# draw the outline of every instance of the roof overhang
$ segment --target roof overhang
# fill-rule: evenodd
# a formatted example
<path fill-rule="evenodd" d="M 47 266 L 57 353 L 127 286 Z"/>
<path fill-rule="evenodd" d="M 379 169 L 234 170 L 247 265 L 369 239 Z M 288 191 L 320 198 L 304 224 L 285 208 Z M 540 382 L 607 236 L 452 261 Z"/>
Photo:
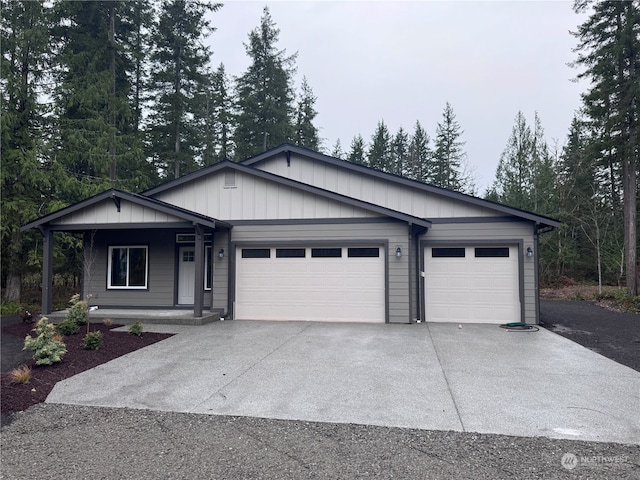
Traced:
<path fill-rule="evenodd" d="M 33 228 L 57 230 L 62 231 L 74 231 L 90 229 L 105 229 L 130 228 L 130 223 L 88 224 L 60 224 L 56 225 L 56 221 L 66 216 L 94 206 L 106 200 L 113 200 L 114 208 L 119 211 L 123 200 L 152 210 L 176 217 L 179 221 L 214 229 L 219 228 L 231 228 L 232 226 L 225 222 L 192 212 L 152 198 L 115 189 L 110 189 L 87 199 L 34 220 L 22 226 L 19 230 L 23 232 Z M 176 226 L 175 222 L 161 223 L 150 222 L 136 225 L 146 228 L 168 228 Z"/>

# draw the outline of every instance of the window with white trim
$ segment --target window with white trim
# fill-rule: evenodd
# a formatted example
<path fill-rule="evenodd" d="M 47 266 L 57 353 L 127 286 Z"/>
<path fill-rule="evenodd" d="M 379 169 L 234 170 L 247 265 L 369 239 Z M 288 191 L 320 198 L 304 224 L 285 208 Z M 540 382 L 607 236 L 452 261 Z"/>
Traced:
<path fill-rule="evenodd" d="M 148 246 L 143 246 L 136 245 L 132 246 L 109 246 L 108 269 L 108 283 L 107 287 L 110 289 L 146 289 L 148 277 Z"/>

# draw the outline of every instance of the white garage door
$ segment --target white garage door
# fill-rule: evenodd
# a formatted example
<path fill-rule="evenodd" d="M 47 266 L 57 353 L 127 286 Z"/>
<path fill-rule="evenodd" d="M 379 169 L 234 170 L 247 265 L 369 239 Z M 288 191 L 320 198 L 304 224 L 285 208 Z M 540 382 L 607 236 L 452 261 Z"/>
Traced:
<path fill-rule="evenodd" d="M 376 246 L 338 247 L 236 248 L 236 290 L 235 319 L 332 321 L 337 322 L 385 322 L 384 248 Z"/>
<path fill-rule="evenodd" d="M 519 292 L 518 257 L 518 246 L 502 247 L 473 247 L 439 247 L 425 248 L 425 297 L 426 321 L 435 322 L 479 323 L 494 323 L 499 324 L 521 321 Z"/>

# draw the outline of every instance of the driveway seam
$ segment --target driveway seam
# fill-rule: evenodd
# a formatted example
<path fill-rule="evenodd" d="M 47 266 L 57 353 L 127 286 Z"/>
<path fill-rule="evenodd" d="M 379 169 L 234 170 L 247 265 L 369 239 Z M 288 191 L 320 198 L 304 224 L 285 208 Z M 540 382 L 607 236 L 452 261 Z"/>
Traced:
<path fill-rule="evenodd" d="M 219 395 L 226 401 L 226 396 L 221 392 L 230 385 L 232 384 L 245 375 L 257 365 L 278 351 L 284 346 L 303 333 L 312 326 L 312 322 L 309 322 L 309 324 L 304 326 L 304 328 L 291 336 L 275 348 L 262 357 L 258 359 L 252 364 L 228 382 L 222 386 L 201 402 L 189 409 L 189 413 L 195 413 L 195 410 L 213 398 L 214 396 Z"/>
<path fill-rule="evenodd" d="M 448 390 L 450 395 L 463 432 L 467 431 L 464 424 L 454 395 L 452 390 L 445 370 L 443 367 L 440 355 L 433 339 L 432 333 L 430 329 L 429 322 L 426 322 L 427 329 L 429 333 L 429 338 L 431 342 L 443 376 Z"/>

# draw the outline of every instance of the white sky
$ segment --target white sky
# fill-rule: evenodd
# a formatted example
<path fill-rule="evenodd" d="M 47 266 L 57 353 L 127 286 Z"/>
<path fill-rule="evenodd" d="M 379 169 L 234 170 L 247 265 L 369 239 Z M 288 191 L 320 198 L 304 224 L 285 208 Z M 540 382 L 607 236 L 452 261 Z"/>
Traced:
<path fill-rule="evenodd" d="M 571 82 L 578 72 L 566 64 L 575 59 L 576 39 L 570 34 L 584 18 L 573 12 L 570 1 L 507 2 L 453 1 L 392 2 L 388 1 L 284 1 L 272 2 L 230 1 L 210 17 L 217 30 L 207 39 L 213 50 L 212 63 L 216 68 L 222 61 L 229 76 L 239 76 L 250 64 L 243 45 L 251 30 L 258 26 L 264 5 L 268 5 L 273 19 L 280 31 L 278 46 L 289 54 L 298 52 L 296 82 L 300 83 L 304 74 L 318 99 L 316 124 L 320 129 L 324 149 L 328 152 L 339 137 L 344 151 L 348 151 L 353 136 L 360 132 L 367 143 L 382 118 L 394 135 L 400 126 L 411 133 L 418 119 L 432 139 L 446 102 L 450 102 L 462 128 L 469 165 L 474 171 L 480 196 L 491 183 L 501 154 L 505 147 L 518 111 L 523 111 L 529 123 L 533 124 L 534 112 L 538 112 L 550 147 L 556 139 L 560 146 L 564 144 L 571 118 L 580 105 L 580 95 L 586 84 Z"/>

